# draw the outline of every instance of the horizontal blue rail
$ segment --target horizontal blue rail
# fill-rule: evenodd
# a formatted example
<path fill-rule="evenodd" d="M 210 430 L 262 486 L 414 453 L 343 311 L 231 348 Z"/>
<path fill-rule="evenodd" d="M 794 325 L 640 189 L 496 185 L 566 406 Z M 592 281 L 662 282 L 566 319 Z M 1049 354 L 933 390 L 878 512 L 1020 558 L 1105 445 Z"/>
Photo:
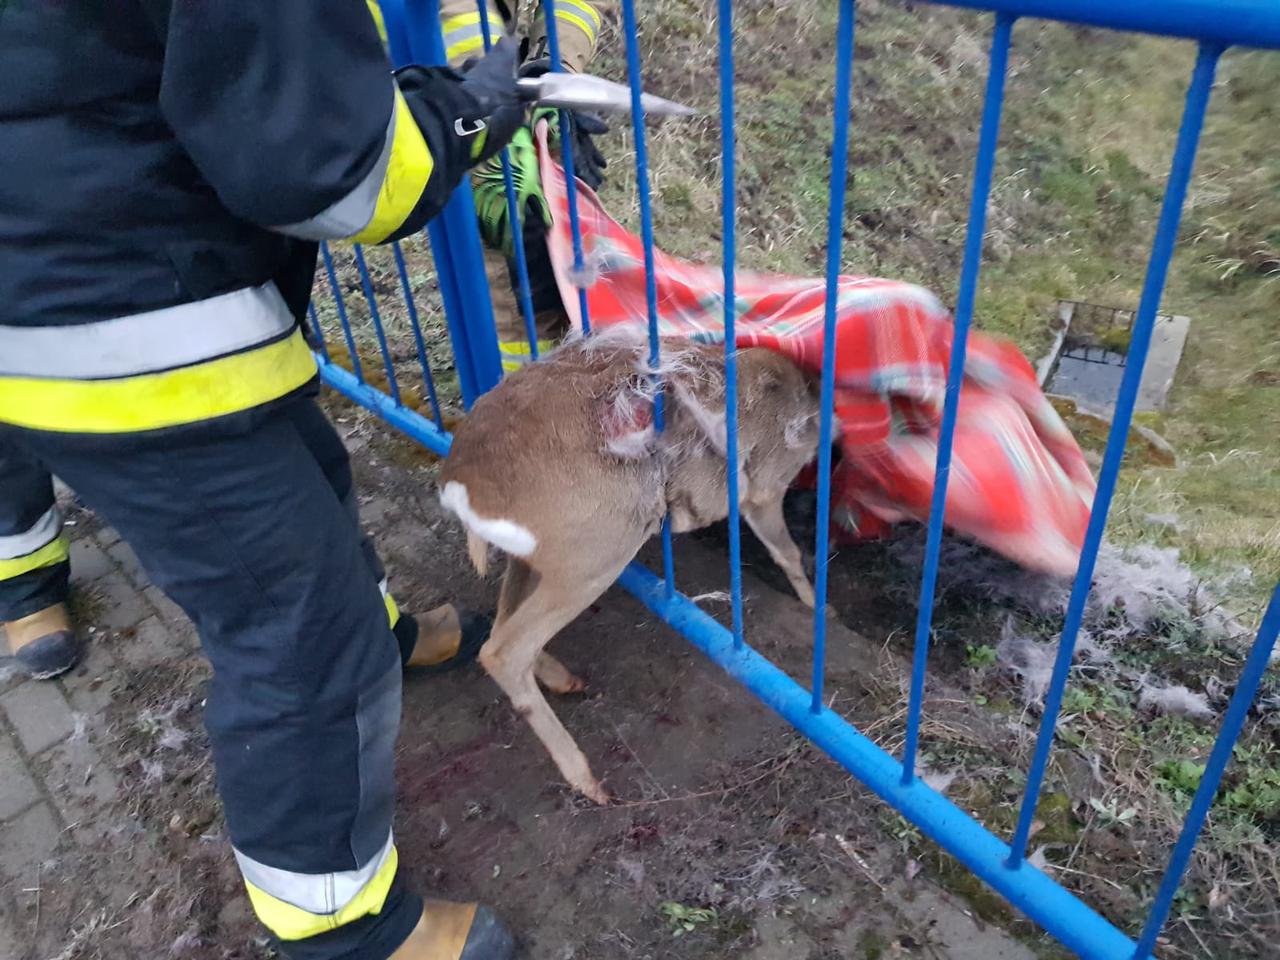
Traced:
<path fill-rule="evenodd" d="M 1219 56 L 1228 45 L 1280 48 L 1280 0 L 930 0 L 995 13 L 987 87 L 973 176 L 969 217 L 918 610 L 903 760 L 884 752 L 823 702 L 825 617 L 815 617 L 811 686 L 806 688 L 752 649 L 743 637 L 736 496 L 730 501 L 732 629 L 723 626 L 674 589 L 669 531 L 664 528 L 663 577 L 632 563 L 619 582 L 744 686 L 978 876 L 1070 949 L 1089 960 L 1149 960 L 1265 670 L 1280 627 L 1280 586 L 1263 620 L 1183 828 L 1137 942 L 1026 861 L 1027 840 L 1054 743 L 1056 724 L 1124 450 L 1142 368 L 1169 267 Z M 1040 17 L 1083 25 L 1195 39 L 1200 45 L 1168 181 L 1108 444 L 1014 834 L 1008 844 L 915 776 L 944 512 L 968 329 L 972 320 L 1013 27 L 1018 17 Z M 464 407 L 496 382 L 496 338 L 468 190 L 462 189 L 430 233 Z M 353 371 L 331 363 L 321 341 L 318 354 L 323 381 L 443 457 L 452 440 L 444 428 L 403 257 L 394 252 L 435 423 L 402 404 L 386 330 L 362 251 L 353 253 L 374 334 L 386 370 L 389 394 L 367 383 L 332 255 L 325 247 L 324 266 Z M 853 69 L 854 0 L 840 0 L 828 232 L 826 340 L 834 343 L 836 280 L 840 273 Z M 737 389 L 733 342 L 735 310 L 733 71 L 731 1 L 718 0 L 723 160 L 726 393 L 731 407 Z M 652 358 L 658 357 L 658 317 L 644 119 L 640 101 L 641 61 L 634 0 L 622 3 L 628 78 L 633 88 L 633 119 Z M 442 58 L 437 0 L 383 0 L 397 60 Z M 815 588 L 822 611 L 827 575 L 827 523 L 830 507 L 831 447 L 822 443 Z M 584 260 L 570 138 L 563 139 L 574 263 L 580 271 Z M 532 355 L 538 355 L 525 250 L 516 243 L 517 294 Z M 832 437 L 835 357 L 829 350 L 822 363 L 822 437 Z M 552 62 L 559 69 L 554 0 L 546 0 Z M 518 220 L 510 160 L 503 162 L 508 214 Z M 586 328 L 586 292 L 576 292 Z M 571 118 L 562 112 L 559 124 L 568 131 Z M 487 10 L 480 7 L 487 35 Z"/>
<path fill-rule="evenodd" d="M 962 863 L 1072 950 L 1091 960 L 1134 960 L 1135 946 L 1128 937 L 1038 869 L 1024 862 L 1017 869 L 1007 866 L 1010 849 L 974 819 L 919 778 L 904 783 L 903 766 L 832 710 L 812 711 L 811 693 L 750 647 L 734 645 L 733 634 L 684 596 L 667 597 L 662 580 L 641 565 L 633 564 L 621 575 L 620 584 L 782 717 Z"/>
<path fill-rule="evenodd" d="M 382 391 L 364 382 L 348 371 L 330 362 L 319 361 L 320 375 L 322 381 L 354 402 L 370 410 L 387 422 L 442 457 L 448 455 L 452 441 L 452 436 L 430 420 L 410 408 L 402 406 Z"/>
<path fill-rule="evenodd" d="M 1013 15 L 1056 20 L 1080 25 L 1184 38 L 1226 46 L 1236 45 L 1280 50 L 1280 7 L 1275 0 L 928 0 L 934 3 Z"/>

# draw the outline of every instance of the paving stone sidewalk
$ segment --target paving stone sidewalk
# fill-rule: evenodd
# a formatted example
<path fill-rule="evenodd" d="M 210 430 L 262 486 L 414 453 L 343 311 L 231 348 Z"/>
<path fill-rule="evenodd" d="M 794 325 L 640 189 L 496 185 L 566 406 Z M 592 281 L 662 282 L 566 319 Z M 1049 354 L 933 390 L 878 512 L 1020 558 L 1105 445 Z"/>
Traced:
<path fill-rule="evenodd" d="M 107 741 L 107 712 L 125 668 L 142 668 L 197 655 L 198 643 L 193 627 L 182 612 L 148 582 L 131 549 L 111 529 L 100 527 L 63 488 L 58 497 L 64 506 L 71 545 L 73 602 L 86 642 L 86 656 L 73 671 L 54 681 L 27 681 L 0 660 L 0 960 L 22 958 L 29 951 L 31 925 L 37 922 L 42 875 L 51 861 L 76 841 L 81 831 L 116 798 L 118 783 L 111 759 L 100 752 Z"/>

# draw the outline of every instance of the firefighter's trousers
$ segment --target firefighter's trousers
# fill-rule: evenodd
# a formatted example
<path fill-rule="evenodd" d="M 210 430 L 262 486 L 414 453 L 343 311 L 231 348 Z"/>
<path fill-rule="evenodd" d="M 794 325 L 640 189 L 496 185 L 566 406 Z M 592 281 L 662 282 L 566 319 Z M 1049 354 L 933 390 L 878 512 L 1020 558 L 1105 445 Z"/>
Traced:
<path fill-rule="evenodd" d="M 54 543 L 61 543 L 49 474 L 58 475 L 131 544 L 149 578 L 191 616 L 214 670 L 205 714 L 228 829 L 254 908 L 291 960 L 385 960 L 406 937 L 421 914 L 422 901 L 400 879 L 391 828 L 394 803 L 394 750 L 400 715 L 402 658 L 412 649 L 416 625 L 387 598 L 381 564 L 358 526 L 348 452 L 311 397 L 296 396 L 244 414 L 156 436 L 72 437 L 0 427 L 0 544 L 42 540 L 51 515 Z M 64 548 L 48 553 L 57 559 L 0 582 L 0 615 L 11 619 L 34 605 L 62 599 L 67 577 Z"/>

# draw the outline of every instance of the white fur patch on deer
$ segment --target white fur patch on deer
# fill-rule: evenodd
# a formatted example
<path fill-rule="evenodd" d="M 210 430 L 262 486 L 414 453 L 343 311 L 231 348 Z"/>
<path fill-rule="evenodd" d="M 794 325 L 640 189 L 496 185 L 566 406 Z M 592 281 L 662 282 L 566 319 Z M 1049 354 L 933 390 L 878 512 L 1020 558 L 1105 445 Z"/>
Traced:
<path fill-rule="evenodd" d="M 467 489 L 465 485 L 456 481 L 445 483 L 440 499 L 442 505 L 458 516 L 467 529 L 488 543 L 509 554 L 523 557 L 533 553 L 537 546 L 537 539 L 532 532 L 515 521 L 503 518 L 488 518 L 480 516 L 471 508 Z"/>
<path fill-rule="evenodd" d="M 465 525 L 472 562 L 483 573 L 491 544 L 508 555 L 493 632 L 480 653 L 480 662 L 542 741 L 570 786 L 599 803 L 609 797 L 538 687 L 562 694 L 581 691 L 585 684 L 543 649 L 550 640 L 608 589 L 669 513 L 676 533 L 724 520 L 728 513 L 724 376 L 721 347 L 665 340 L 655 369 L 642 330 L 606 331 L 565 346 L 541 362 L 524 366 L 479 400 L 458 428 L 440 476 L 441 500 Z M 741 515 L 788 578 L 801 601 L 812 607 L 815 595 L 782 515 L 783 496 L 799 471 L 815 458 L 818 441 L 818 402 L 812 383 L 790 360 L 766 349 L 739 352 L 738 491 Z M 654 412 L 661 391 L 665 430 L 656 430 Z"/>

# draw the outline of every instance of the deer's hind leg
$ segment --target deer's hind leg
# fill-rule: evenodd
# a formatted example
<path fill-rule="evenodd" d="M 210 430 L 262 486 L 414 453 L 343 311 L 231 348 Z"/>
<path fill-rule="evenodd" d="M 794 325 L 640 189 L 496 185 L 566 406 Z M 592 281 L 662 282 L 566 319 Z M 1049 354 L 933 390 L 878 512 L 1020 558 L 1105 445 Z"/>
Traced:
<path fill-rule="evenodd" d="M 535 591 L 541 576 L 525 561 L 512 555 L 508 561 L 499 597 L 496 621 L 506 620 Z M 570 671 L 553 656 L 543 651 L 538 654 L 534 667 L 535 677 L 550 692 L 563 695 L 581 692 L 586 686 L 585 682 Z"/>
<path fill-rule="evenodd" d="M 801 554 L 786 525 L 783 512 L 783 492 L 774 497 L 766 497 L 742 503 L 742 514 L 753 531 L 766 547 L 770 555 L 787 577 L 800 600 L 812 609 L 815 605 L 816 599 L 812 585 L 805 573 Z"/>
<path fill-rule="evenodd" d="M 617 568 L 594 576 L 581 576 L 537 574 L 527 580 L 528 591 L 517 604 L 502 604 L 490 638 L 478 656 L 483 667 L 507 695 L 516 711 L 523 716 L 546 748 L 567 782 L 576 790 L 599 804 L 608 804 L 609 797 L 590 769 L 588 761 L 548 704 L 535 679 L 536 672 L 545 679 L 559 664 L 543 653 L 543 646 L 606 590 L 630 558 L 630 554 Z M 542 657 L 542 671 L 537 670 Z M 514 601 L 514 593 L 506 599 Z"/>

